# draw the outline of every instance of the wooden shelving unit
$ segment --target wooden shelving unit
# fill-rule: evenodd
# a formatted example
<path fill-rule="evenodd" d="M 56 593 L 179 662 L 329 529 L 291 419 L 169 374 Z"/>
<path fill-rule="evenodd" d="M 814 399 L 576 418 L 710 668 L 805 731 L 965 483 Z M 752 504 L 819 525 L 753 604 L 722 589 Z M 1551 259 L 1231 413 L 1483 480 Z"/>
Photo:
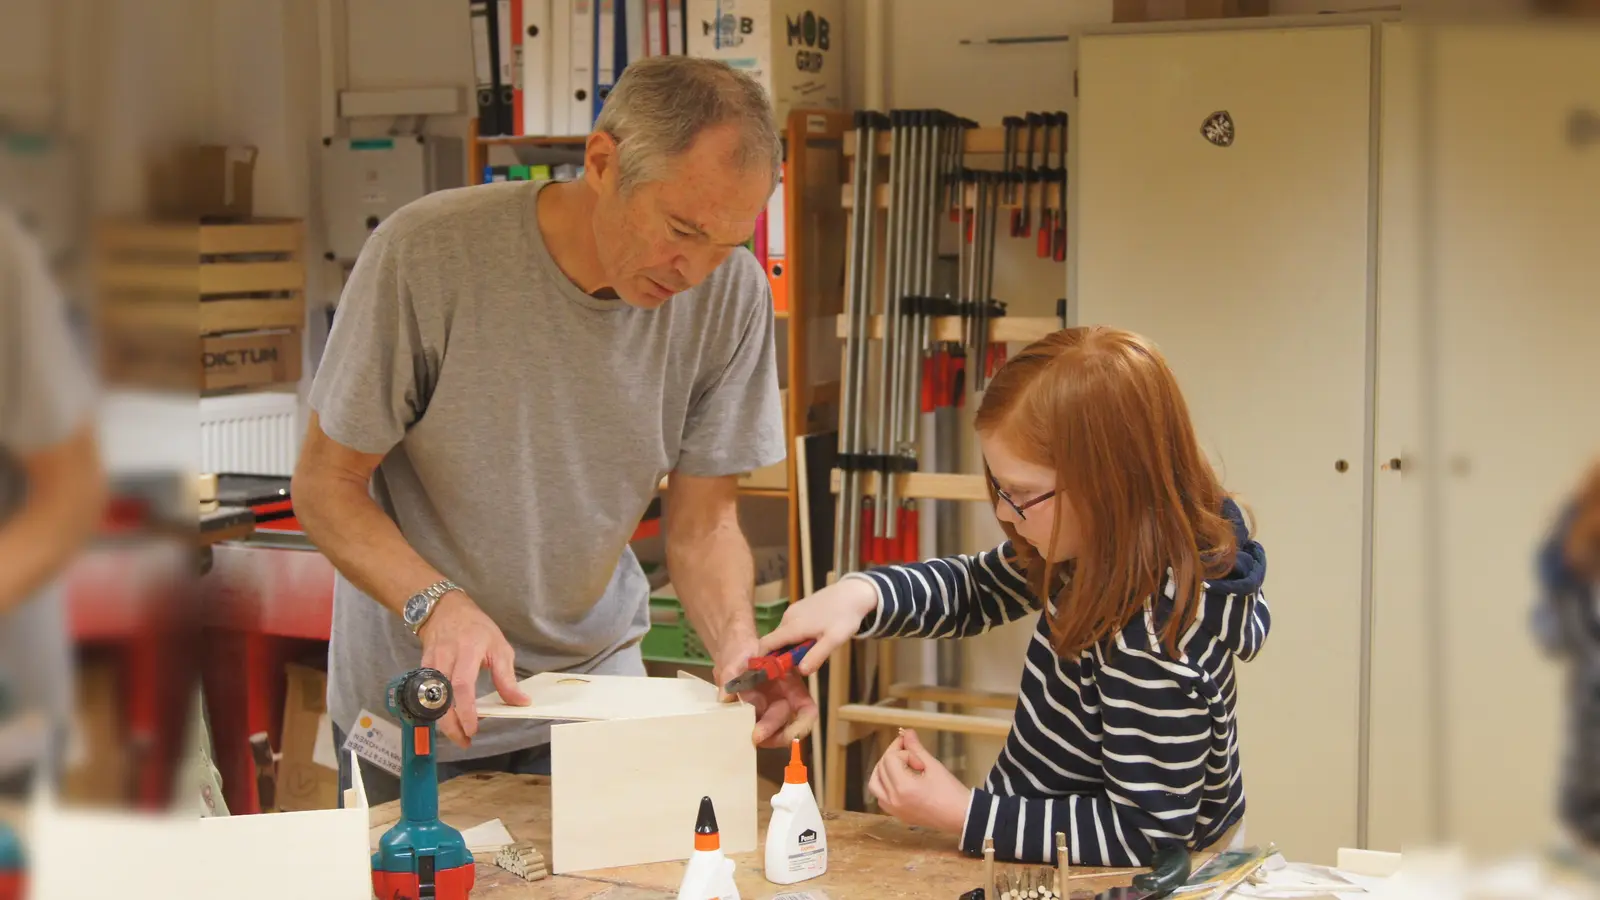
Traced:
<path fill-rule="evenodd" d="M 504 136 L 482 137 L 478 135 L 478 122 L 475 118 L 469 125 L 469 184 L 482 184 L 482 174 L 488 163 L 489 148 L 494 147 L 581 148 L 587 140 L 588 135 L 568 136 Z"/>

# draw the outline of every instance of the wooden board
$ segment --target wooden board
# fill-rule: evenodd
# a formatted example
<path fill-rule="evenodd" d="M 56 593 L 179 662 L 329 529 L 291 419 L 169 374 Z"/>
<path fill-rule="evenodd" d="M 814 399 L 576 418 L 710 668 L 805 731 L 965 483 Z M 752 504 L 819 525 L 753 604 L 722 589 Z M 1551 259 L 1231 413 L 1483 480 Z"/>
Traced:
<path fill-rule="evenodd" d="M 1055 317 L 1027 317 L 1006 315 L 989 319 L 989 337 L 991 342 L 1004 343 L 1031 343 L 1062 329 L 1060 319 Z M 960 317 L 942 317 L 933 318 L 930 330 L 930 340 L 942 342 L 963 342 L 965 324 Z M 881 341 L 884 335 L 883 315 L 874 315 L 868 321 L 868 338 Z M 836 316 L 836 332 L 838 337 L 848 337 L 851 324 L 847 315 Z"/>
<path fill-rule="evenodd" d="M 1034 227 L 1037 228 L 1037 214 L 1040 209 L 1054 210 L 1060 208 L 1060 189 L 1058 183 L 1046 182 L 1036 182 L 1028 187 L 1031 194 L 1027 204 L 1034 214 Z M 879 209 L 888 210 L 891 197 L 888 184 L 880 183 L 876 185 L 876 195 Z M 847 182 L 840 186 L 842 208 L 849 209 L 853 207 L 853 184 Z M 963 204 L 966 209 L 974 208 L 977 203 L 977 187 L 968 185 L 964 192 Z M 1010 202 L 1002 200 L 996 203 L 996 208 L 1001 210 L 1020 209 L 1024 206 L 1019 194 L 1018 200 Z M 1030 239 L 1037 241 L 1036 234 Z"/>
<path fill-rule="evenodd" d="M 245 294 L 264 292 L 282 292 L 299 291 L 304 288 L 305 268 L 302 262 L 294 260 L 203 263 L 198 268 L 198 284 L 201 295 Z"/>
<path fill-rule="evenodd" d="M 896 475 L 898 496 L 904 499 L 927 499 L 954 500 L 987 503 L 992 501 L 983 475 L 956 473 L 932 473 L 910 472 Z M 862 490 L 865 496 L 878 496 L 880 492 L 878 472 L 863 473 Z M 842 481 L 842 470 L 835 469 L 832 476 L 831 488 L 834 493 L 839 493 Z"/>
<path fill-rule="evenodd" d="M 476 707 L 480 717 L 488 717 L 576 721 L 594 721 L 690 714 L 715 710 L 720 706 L 714 685 L 699 679 L 687 676 L 672 678 L 647 678 L 546 672 L 520 681 L 519 686 L 533 701 L 527 706 L 507 705 L 495 691 L 476 699 Z"/>
<path fill-rule="evenodd" d="M 303 296 L 297 293 L 289 297 L 262 299 L 229 299 L 205 300 L 200 303 L 199 330 L 201 334 L 272 329 L 302 328 L 305 322 L 305 306 Z"/>
<path fill-rule="evenodd" d="M 552 852 L 548 857 L 551 872 L 562 873 L 686 858 L 685 837 L 690 834 L 703 797 L 712 797 L 724 851 L 747 852 L 758 849 L 756 798 L 750 788 L 757 772 L 755 748 L 750 738 L 755 726 L 754 708 L 741 702 L 709 711 L 686 715 L 563 724 L 552 727 L 551 766 L 556 776 L 552 799 Z"/>
<path fill-rule="evenodd" d="M 968 155 L 979 154 L 1003 154 L 1005 147 L 1005 129 L 1002 125 L 968 129 L 964 137 L 963 152 Z M 858 141 L 858 133 L 851 129 L 843 135 L 843 153 L 846 157 L 855 156 Z M 889 156 L 892 145 L 892 137 L 886 130 L 878 135 L 878 152 L 880 156 Z M 1022 133 L 1022 148 L 1026 149 L 1026 129 Z"/>
<path fill-rule="evenodd" d="M 745 900 L 769 900 L 779 894 L 809 890 L 825 892 L 832 900 L 852 898 L 951 898 L 980 885 L 983 875 L 983 862 L 959 854 L 953 836 L 907 826 L 887 817 L 848 812 L 824 813 L 829 843 L 829 872 L 820 878 L 782 889 L 765 881 L 761 851 L 734 855 L 737 884 Z M 550 780 L 542 777 L 496 773 L 471 773 L 441 784 L 439 810 L 444 821 L 461 830 L 494 818 L 500 818 L 515 839 L 532 842 L 548 859 L 550 848 Z M 473 900 L 673 900 L 685 866 L 675 862 L 553 876 L 532 884 L 487 864 L 478 864 Z M 1074 873 L 1102 876 L 1073 881 L 1074 890 L 1101 891 L 1130 882 L 1135 870 L 1074 869 Z M 370 809 L 372 847 L 399 816 L 399 800 Z M 758 826 L 762 837 L 771 814 L 767 796 L 761 795 L 758 804 Z M 692 821 L 682 828 L 685 845 L 692 843 Z"/>

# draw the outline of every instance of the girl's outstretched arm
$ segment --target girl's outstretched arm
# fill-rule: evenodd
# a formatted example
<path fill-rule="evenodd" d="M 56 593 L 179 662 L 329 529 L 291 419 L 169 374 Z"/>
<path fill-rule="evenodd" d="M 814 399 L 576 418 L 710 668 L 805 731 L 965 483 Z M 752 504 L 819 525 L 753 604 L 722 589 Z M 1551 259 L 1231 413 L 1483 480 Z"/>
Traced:
<path fill-rule="evenodd" d="M 1016 569 L 1009 541 L 998 547 L 976 556 L 962 555 L 917 563 L 881 567 L 850 575 L 788 608 L 779 626 L 760 640 L 758 652 L 765 654 L 812 639 L 817 642 L 797 666 L 801 676 L 815 672 L 836 647 L 855 637 L 966 637 L 1039 611 L 1022 574 Z"/>
<path fill-rule="evenodd" d="M 1025 577 L 1016 569 L 1010 541 L 978 555 L 961 555 L 922 562 L 876 568 L 846 576 L 850 579 L 865 579 L 873 585 L 878 599 L 876 610 L 863 621 L 858 636 L 873 638 L 947 638 L 972 636 L 1039 611 L 1039 604 L 1030 592 Z"/>

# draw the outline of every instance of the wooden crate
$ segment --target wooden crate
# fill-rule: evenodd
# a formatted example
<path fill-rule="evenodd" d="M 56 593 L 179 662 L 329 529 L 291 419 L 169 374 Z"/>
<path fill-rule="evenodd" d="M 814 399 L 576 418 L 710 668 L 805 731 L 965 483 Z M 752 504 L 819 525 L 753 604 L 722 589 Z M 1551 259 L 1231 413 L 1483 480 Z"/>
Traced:
<path fill-rule="evenodd" d="M 101 228 L 99 282 L 107 298 L 137 303 L 140 298 L 183 295 L 199 301 L 198 334 L 277 329 L 302 329 L 305 317 L 304 227 L 300 220 L 262 219 L 233 224 L 118 223 Z"/>
<path fill-rule="evenodd" d="M 102 365 L 113 383 L 197 389 L 206 393 L 296 382 L 301 374 L 301 337 L 305 320 L 304 225 L 299 219 L 261 219 L 225 224 L 115 222 L 103 224 L 96 233 L 96 283 L 99 289 L 101 331 L 106 337 Z"/>

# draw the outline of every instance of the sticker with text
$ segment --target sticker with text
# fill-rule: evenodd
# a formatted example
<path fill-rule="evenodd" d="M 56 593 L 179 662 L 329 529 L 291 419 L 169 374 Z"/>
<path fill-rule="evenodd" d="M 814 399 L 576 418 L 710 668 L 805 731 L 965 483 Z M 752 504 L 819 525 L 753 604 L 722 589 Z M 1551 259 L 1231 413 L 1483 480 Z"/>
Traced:
<path fill-rule="evenodd" d="M 401 734 L 399 726 L 363 709 L 349 731 L 343 750 L 349 751 L 398 777 L 401 772 Z"/>

